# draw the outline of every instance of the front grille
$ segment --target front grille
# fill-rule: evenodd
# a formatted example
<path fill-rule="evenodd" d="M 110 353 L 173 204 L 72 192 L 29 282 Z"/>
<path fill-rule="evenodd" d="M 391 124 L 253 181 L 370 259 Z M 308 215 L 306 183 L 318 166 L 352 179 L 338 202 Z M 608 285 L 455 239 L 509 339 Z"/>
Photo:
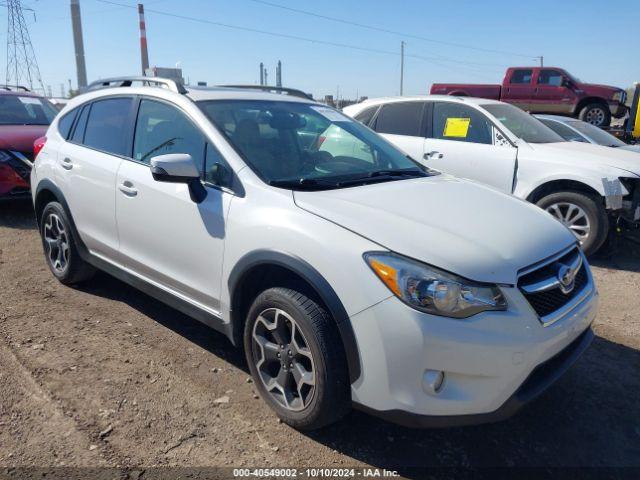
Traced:
<path fill-rule="evenodd" d="M 556 312 L 580 295 L 589 282 L 586 262 L 583 260 L 575 276 L 572 290 L 564 294 L 558 281 L 558 274 L 563 265 L 575 264 L 581 255 L 577 248 L 565 255 L 539 268 L 520 277 L 518 285 L 522 293 L 536 313 L 544 322 L 544 318 Z M 537 292 L 526 291 L 525 287 L 537 284 L 543 284 L 546 282 L 550 287 Z M 555 280 L 556 285 L 552 286 Z"/>

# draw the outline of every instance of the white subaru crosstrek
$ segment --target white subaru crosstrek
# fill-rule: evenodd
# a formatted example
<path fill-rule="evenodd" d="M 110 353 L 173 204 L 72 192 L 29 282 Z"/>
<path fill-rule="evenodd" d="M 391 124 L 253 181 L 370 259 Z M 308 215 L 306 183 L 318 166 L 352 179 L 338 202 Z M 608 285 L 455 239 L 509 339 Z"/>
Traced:
<path fill-rule="evenodd" d="M 443 426 L 485 422 L 506 418 L 556 380 L 590 343 L 598 296 L 587 262 L 570 232 L 537 207 L 480 185 L 436 172 L 419 165 L 366 127 L 331 108 L 299 96 L 229 88 L 192 89 L 166 79 L 126 78 L 104 81 L 68 103 L 36 145 L 37 157 L 32 175 L 33 198 L 46 258 L 53 275 L 66 285 L 89 280 L 96 269 L 103 270 L 213 327 L 245 350 L 247 362 L 260 394 L 284 421 L 299 429 L 317 428 L 337 420 L 354 406 L 409 426 Z"/>

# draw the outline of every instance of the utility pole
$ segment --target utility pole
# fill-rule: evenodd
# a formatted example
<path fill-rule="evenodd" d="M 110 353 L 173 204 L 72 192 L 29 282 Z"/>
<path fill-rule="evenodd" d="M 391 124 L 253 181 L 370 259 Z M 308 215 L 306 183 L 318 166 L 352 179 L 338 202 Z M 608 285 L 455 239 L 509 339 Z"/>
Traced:
<path fill-rule="evenodd" d="M 75 51 L 77 74 L 78 89 L 81 89 L 87 86 L 87 78 L 82 30 L 80 9 L 79 0 L 71 0 L 70 3 L 73 34 Z"/>
<path fill-rule="evenodd" d="M 542 56 L 537 56 L 539 57 L 534 57 L 538 59 L 539 59 L 540 67 L 543 67 L 544 66 L 544 62 L 543 61 L 544 57 Z"/>
<path fill-rule="evenodd" d="M 6 84 L 24 85 L 25 83 L 32 91 L 34 87 L 41 90 L 43 95 L 47 95 L 43 84 L 33 48 L 22 10 L 34 10 L 22 6 L 20 0 L 7 0 L 3 5 L 7 7 L 7 42 L 6 47 L 7 57 L 5 81 Z"/>
<path fill-rule="evenodd" d="M 268 86 L 268 72 L 266 68 L 264 68 L 264 85 L 267 86 Z"/>
<path fill-rule="evenodd" d="M 263 86 L 265 85 L 265 76 L 264 65 L 261 61 L 260 66 L 260 85 Z"/>
<path fill-rule="evenodd" d="M 141 59 L 142 75 L 145 75 L 147 70 L 149 67 L 148 49 L 147 44 L 146 29 L 144 13 L 144 6 L 140 3 L 138 6 L 139 19 L 140 37 Z"/>
<path fill-rule="evenodd" d="M 404 95 L 403 94 L 404 73 L 404 52 L 405 42 L 401 40 L 401 55 L 400 76 L 400 96 Z"/>
<path fill-rule="evenodd" d="M 282 64 L 280 60 L 279 60 L 277 64 L 276 73 L 276 86 L 278 87 L 282 87 Z"/>

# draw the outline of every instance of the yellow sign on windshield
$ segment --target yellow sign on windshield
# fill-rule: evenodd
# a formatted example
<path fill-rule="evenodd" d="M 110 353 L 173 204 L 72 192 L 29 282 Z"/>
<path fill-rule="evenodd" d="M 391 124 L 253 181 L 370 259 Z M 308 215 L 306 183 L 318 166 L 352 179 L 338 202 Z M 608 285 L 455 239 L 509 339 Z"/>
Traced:
<path fill-rule="evenodd" d="M 447 118 L 443 134 L 444 137 L 449 137 L 466 138 L 467 136 L 470 123 L 470 118 Z"/>

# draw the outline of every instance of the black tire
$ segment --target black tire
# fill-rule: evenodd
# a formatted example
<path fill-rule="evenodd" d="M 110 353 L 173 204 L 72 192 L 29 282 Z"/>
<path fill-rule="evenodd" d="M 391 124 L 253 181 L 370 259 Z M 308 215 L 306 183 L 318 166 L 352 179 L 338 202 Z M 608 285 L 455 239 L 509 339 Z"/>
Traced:
<path fill-rule="evenodd" d="M 40 220 L 40 231 L 46 262 L 54 276 L 62 283 L 66 285 L 79 283 L 87 280 L 94 276 L 95 270 L 92 266 L 84 261 L 81 257 L 78 250 L 69 219 L 65 210 L 59 202 L 50 202 L 44 208 Z M 51 253 L 51 248 L 50 243 L 47 239 L 51 237 L 51 232 L 54 222 L 54 218 L 60 222 L 61 228 L 56 228 L 56 230 L 65 232 L 61 237 L 62 239 L 57 248 L 60 249 L 62 244 L 67 244 L 67 254 L 61 256 L 65 261 L 57 265 L 52 258 L 58 256 Z"/>
<path fill-rule="evenodd" d="M 283 422 L 299 430 L 314 430 L 335 422 L 345 415 L 351 408 L 350 387 L 346 358 L 338 331 L 334 321 L 322 306 L 305 295 L 294 290 L 285 288 L 271 288 L 261 293 L 254 301 L 248 312 L 244 332 L 244 345 L 246 357 L 254 382 L 260 394 Z M 275 310 L 281 310 L 292 318 L 300 331 L 313 360 L 311 367 L 314 373 L 313 378 L 315 385 L 311 394 L 307 390 L 308 402 L 305 406 L 301 395 L 293 401 L 299 401 L 299 410 L 294 410 L 282 404 L 277 395 L 269 392 L 257 365 L 260 359 L 265 358 L 264 349 L 260 350 L 254 340 L 254 327 L 257 333 L 261 325 L 256 325 L 259 315 Z M 272 359 L 270 365 L 277 367 L 273 374 L 274 377 L 282 372 L 283 365 L 278 364 L 281 360 Z M 295 380 L 292 372 L 290 382 Z M 287 346 L 282 350 L 284 356 Z"/>
<path fill-rule="evenodd" d="M 608 104 L 597 102 L 586 105 L 579 113 L 579 119 L 588 123 L 590 123 L 598 127 L 608 127 L 611 122 L 611 113 Z"/>
<path fill-rule="evenodd" d="M 553 205 L 564 204 L 570 204 L 578 207 L 585 212 L 587 218 L 591 229 L 587 238 L 581 241 L 581 248 L 587 256 L 595 254 L 600 248 L 606 240 L 609 233 L 609 219 L 603 204 L 598 197 L 583 192 L 573 191 L 564 191 L 550 194 L 538 200 L 536 204 L 541 208 L 553 214 L 549 209 L 553 209 Z M 560 207 L 562 212 L 567 212 Z M 558 215 L 553 215 L 559 220 Z"/>

